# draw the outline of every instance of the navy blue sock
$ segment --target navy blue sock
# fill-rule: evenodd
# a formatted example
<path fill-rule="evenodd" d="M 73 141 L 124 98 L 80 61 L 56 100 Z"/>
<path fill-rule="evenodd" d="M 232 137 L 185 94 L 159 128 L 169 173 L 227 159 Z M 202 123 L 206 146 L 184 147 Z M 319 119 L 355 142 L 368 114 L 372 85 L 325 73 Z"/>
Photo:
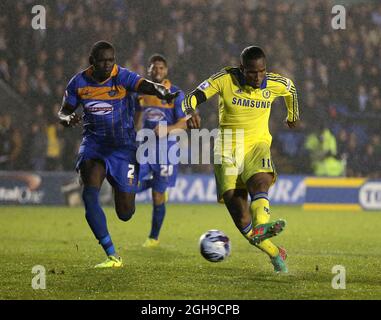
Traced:
<path fill-rule="evenodd" d="M 239 229 L 241 233 L 247 240 L 251 241 L 253 237 L 254 233 L 252 220 L 244 227 L 239 228 Z"/>
<path fill-rule="evenodd" d="M 152 222 L 151 231 L 149 237 L 149 238 L 158 239 L 160 231 L 165 215 L 165 203 L 164 203 L 160 205 L 153 205 Z"/>
<path fill-rule="evenodd" d="M 259 192 L 255 193 L 250 193 L 251 202 L 252 202 L 258 199 L 264 199 L 269 200 L 268 195 L 268 193 L 266 192 Z"/>
<path fill-rule="evenodd" d="M 86 215 L 86 219 L 92 231 L 96 238 L 102 246 L 107 255 L 115 255 L 115 249 L 108 231 L 107 226 L 106 217 L 100 205 L 99 198 L 99 189 L 95 187 L 84 187 L 82 196 L 85 205 Z"/>

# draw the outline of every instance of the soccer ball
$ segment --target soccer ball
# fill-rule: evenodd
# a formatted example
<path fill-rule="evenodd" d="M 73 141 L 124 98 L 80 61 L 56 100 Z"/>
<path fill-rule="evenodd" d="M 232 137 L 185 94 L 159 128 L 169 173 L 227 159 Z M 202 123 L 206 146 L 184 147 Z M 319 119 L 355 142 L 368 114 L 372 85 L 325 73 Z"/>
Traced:
<path fill-rule="evenodd" d="M 201 255 L 207 260 L 211 262 L 219 262 L 223 260 L 229 256 L 231 248 L 230 240 L 222 231 L 216 230 L 209 230 L 201 236 L 199 242 Z"/>

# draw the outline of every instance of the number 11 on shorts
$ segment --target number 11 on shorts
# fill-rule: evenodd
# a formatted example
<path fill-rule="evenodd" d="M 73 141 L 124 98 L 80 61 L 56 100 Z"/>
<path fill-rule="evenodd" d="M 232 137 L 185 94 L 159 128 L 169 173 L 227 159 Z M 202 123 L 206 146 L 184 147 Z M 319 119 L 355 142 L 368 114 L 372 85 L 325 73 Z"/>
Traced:
<path fill-rule="evenodd" d="M 271 163 L 270 158 L 265 159 L 264 157 L 262 160 L 262 167 L 265 168 L 271 168 Z"/>

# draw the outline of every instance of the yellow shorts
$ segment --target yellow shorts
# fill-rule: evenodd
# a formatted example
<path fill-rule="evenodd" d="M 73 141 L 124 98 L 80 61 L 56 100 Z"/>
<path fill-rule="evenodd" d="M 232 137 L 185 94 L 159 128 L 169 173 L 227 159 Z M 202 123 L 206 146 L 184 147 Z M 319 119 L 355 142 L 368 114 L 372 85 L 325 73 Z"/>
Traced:
<path fill-rule="evenodd" d="M 218 202 L 223 202 L 222 196 L 226 191 L 234 189 L 243 189 L 247 190 L 246 183 L 254 174 L 264 172 L 273 173 L 274 178 L 272 183 L 275 183 L 277 175 L 274 165 L 271 158 L 270 146 L 266 143 L 260 142 L 251 146 L 251 148 L 244 155 L 242 160 L 233 159 L 225 156 L 222 157 L 221 164 L 215 164 L 214 169 L 216 181 L 217 193 L 217 198 Z"/>

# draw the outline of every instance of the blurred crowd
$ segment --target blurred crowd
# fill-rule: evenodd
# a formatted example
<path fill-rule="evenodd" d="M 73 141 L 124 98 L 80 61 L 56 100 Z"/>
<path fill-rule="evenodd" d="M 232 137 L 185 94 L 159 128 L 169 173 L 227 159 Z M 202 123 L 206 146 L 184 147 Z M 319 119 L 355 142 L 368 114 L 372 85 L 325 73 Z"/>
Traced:
<path fill-rule="evenodd" d="M 115 45 L 118 63 L 145 76 L 148 56 L 157 52 L 164 54 L 169 61 L 170 79 L 187 92 L 224 66 L 239 64 L 239 54 L 244 47 L 255 44 L 261 46 L 267 54 L 268 70 L 292 78 L 298 91 L 302 123 L 296 131 L 287 130 L 283 122 L 287 112 L 283 101 L 274 102 L 270 126 L 273 137 L 273 157 L 280 173 L 361 176 L 376 178 L 381 176 L 381 137 L 379 128 L 381 117 L 381 4 L 375 0 L 346 6 L 346 30 L 334 30 L 331 25 L 333 3 L 328 0 L 304 1 L 215 0 L 211 1 L 195 0 L 85 0 L 81 1 L 61 0 L 38 1 L 47 8 L 47 30 L 34 30 L 31 26 L 33 0 L 15 1 L 6 0 L 1 2 L 0 25 L 0 78 L 10 85 L 25 102 L 26 108 L 14 106 L 0 106 L 0 169 L 72 170 L 81 136 L 81 129 L 65 130 L 57 124 L 56 115 L 67 83 L 74 74 L 88 66 L 89 49 L 94 42 L 104 38 Z M 218 115 L 216 98 L 199 107 L 204 127 L 211 129 L 217 127 Z M 207 172 L 211 171 L 210 166 L 183 166 L 182 170 Z"/>

